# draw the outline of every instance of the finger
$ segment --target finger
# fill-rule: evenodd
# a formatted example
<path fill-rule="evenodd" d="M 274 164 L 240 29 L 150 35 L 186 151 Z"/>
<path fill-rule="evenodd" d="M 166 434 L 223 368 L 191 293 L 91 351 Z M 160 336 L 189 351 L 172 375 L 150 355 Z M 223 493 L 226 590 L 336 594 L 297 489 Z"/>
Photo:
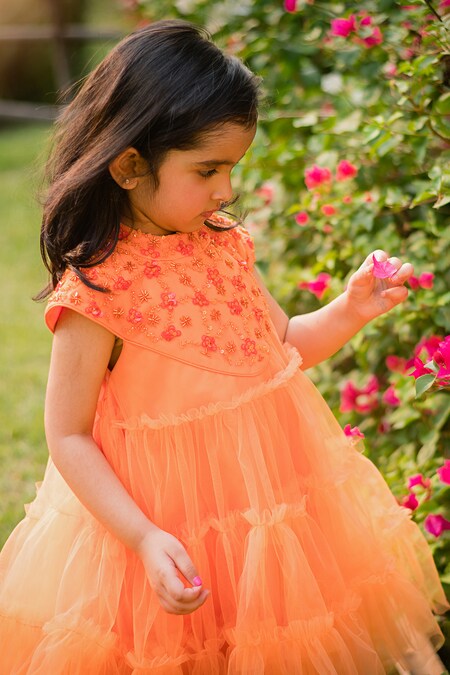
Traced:
<path fill-rule="evenodd" d="M 376 260 L 380 262 L 383 262 L 387 260 L 389 256 L 384 250 L 378 249 L 369 254 L 364 261 L 360 269 L 374 266 L 373 265 L 373 256 L 375 256 Z"/>
<path fill-rule="evenodd" d="M 400 286 L 395 286 L 389 289 L 382 291 L 381 296 L 383 298 L 390 301 L 392 304 L 394 306 L 402 302 L 407 298 L 408 294 L 408 289 L 402 285 L 398 285 Z"/>
<path fill-rule="evenodd" d="M 389 278 L 396 284 L 402 284 L 406 282 L 413 274 L 414 270 L 413 266 L 409 263 L 404 263 L 400 265 L 395 275 Z"/>
<path fill-rule="evenodd" d="M 193 612 L 203 605 L 211 593 L 205 589 L 200 590 L 198 597 L 189 602 L 174 599 L 163 586 L 158 593 L 160 603 L 164 610 L 172 614 L 188 614 Z M 184 589 L 188 591 L 195 589 Z"/>
<path fill-rule="evenodd" d="M 188 582 L 195 587 L 202 587 L 202 581 L 196 568 L 183 546 L 180 544 L 170 551 L 171 557 L 176 567 Z"/>

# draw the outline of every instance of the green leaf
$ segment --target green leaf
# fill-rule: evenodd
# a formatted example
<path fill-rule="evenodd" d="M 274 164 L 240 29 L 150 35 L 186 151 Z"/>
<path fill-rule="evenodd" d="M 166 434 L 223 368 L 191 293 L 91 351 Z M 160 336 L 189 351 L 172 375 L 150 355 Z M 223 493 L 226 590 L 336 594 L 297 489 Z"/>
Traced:
<path fill-rule="evenodd" d="M 419 397 L 430 388 L 433 384 L 435 380 L 435 375 L 431 374 L 426 374 L 417 378 L 415 383 L 416 387 L 416 397 Z"/>

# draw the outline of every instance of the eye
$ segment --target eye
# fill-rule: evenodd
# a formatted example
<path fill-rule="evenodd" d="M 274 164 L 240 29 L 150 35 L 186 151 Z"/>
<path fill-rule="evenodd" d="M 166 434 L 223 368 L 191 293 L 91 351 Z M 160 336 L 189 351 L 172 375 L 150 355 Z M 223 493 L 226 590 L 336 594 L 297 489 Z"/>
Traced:
<path fill-rule="evenodd" d="M 201 171 L 199 172 L 202 177 L 206 179 L 209 178 L 218 173 L 216 169 L 212 169 L 205 171 Z"/>

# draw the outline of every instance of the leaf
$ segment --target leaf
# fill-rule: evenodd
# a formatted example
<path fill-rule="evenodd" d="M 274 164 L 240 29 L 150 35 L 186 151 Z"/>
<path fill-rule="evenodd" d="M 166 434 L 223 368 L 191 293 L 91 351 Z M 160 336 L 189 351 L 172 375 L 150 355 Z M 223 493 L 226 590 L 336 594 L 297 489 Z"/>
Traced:
<path fill-rule="evenodd" d="M 431 387 L 435 380 L 435 375 L 431 374 L 426 374 L 417 378 L 415 383 L 416 387 L 416 397 L 420 397 L 421 395 Z"/>

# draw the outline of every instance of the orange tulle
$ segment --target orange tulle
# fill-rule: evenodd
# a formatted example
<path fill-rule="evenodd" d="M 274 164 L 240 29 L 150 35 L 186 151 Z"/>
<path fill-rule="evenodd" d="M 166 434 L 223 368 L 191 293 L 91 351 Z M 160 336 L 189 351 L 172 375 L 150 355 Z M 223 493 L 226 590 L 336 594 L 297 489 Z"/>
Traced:
<path fill-rule="evenodd" d="M 160 607 L 139 559 L 99 525 L 75 497 L 50 460 L 39 493 L 0 555 L 0 630 L 2 675 L 297 675 L 374 675 L 409 671 L 414 660 L 417 673 L 428 674 L 426 659 L 444 640 L 432 612 L 445 612 L 447 605 L 427 543 L 405 508 L 399 507 L 380 474 L 346 437 L 311 381 L 301 370 L 298 351 L 272 343 L 272 357 L 240 378 L 191 366 L 136 344 L 126 345 L 117 365 L 104 382 L 93 435 L 129 493 L 150 519 L 182 541 L 212 593 L 205 604 L 190 616 L 169 615 Z M 142 380 L 142 361 L 132 355 L 143 352 L 155 383 L 172 391 L 173 400 L 163 414 L 154 414 L 157 396 L 139 408 L 137 395 L 123 384 Z M 179 378 L 178 391 L 171 387 L 170 361 Z M 202 397 L 203 380 L 209 383 L 210 398 Z"/>

